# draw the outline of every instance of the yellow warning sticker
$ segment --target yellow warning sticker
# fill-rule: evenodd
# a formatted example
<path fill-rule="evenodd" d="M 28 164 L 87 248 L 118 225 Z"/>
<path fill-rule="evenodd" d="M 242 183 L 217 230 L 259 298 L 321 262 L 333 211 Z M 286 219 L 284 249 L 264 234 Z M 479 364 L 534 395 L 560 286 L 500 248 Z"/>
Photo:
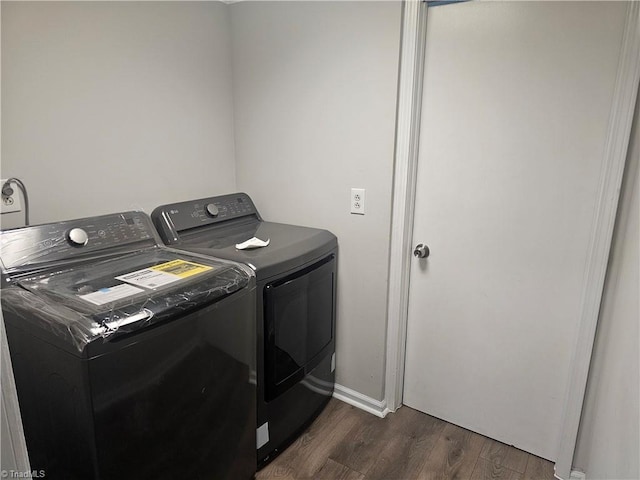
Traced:
<path fill-rule="evenodd" d="M 175 275 L 181 278 L 185 278 L 205 272 L 214 269 L 212 267 L 178 259 L 151 267 L 150 269 Z"/>
<path fill-rule="evenodd" d="M 182 260 L 174 260 L 116 277 L 114 278 L 133 285 L 151 289 L 155 289 L 163 286 L 207 271 L 214 270 L 214 267 L 199 264 Z"/>

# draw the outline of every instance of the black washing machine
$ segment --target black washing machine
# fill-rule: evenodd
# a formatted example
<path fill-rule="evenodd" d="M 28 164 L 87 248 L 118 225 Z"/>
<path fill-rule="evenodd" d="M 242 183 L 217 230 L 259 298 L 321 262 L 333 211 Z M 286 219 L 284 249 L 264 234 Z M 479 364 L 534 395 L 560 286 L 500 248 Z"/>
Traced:
<path fill-rule="evenodd" d="M 31 467 L 45 472 L 47 479 L 81 480 L 166 479 L 252 479 L 255 472 L 255 275 L 244 265 L 173 250 L 161 245 L 149 217 L 139 211 L 1 231 L 2 306 Z"/>
<path fill-rule="evenodd" d="M 337 244 L 337 238 L 329 231 L 263 221 L 251 199 L 244 192 L 161 206 L 152 212 L 152 219 L 164 242 L 177 248 L 244 263 L 254 269 L 257 280 L 257 388 L 257 444 L 258 466 L 262 467 L 288 445 L 317 417 L 332 395 L 334 389 Z M 269 241 L 268 246 L 241 251 L 235 246 L 253 237 Z"/>

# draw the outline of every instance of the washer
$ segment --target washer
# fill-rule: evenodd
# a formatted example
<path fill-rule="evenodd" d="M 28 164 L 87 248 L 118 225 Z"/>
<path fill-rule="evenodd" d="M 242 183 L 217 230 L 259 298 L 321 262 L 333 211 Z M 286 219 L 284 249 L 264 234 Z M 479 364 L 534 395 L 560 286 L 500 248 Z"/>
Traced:
<path fill-rule="evenodd" d="M 255 471 L 255 276 L 245 265 L 176 251 L 161 245 L 149 217 L 140 211 L 22 228 L 0 232 L 2 276 L 2 306 L 31 467 L 45 472 L 48 479 L 230 479 L 251 479 Z"/>
<path fill-rule="evenodd" d="M 257 350 L 258 366 L 257 431 L 258 467 L 262 467 L 294 440 L 317 416 L 331 397 L 334 388 L 337 240 L 333 233 L 323 230 L 263 221 L 248 194 L 238 193 L 160 206 L 152 214 L 153 221 L 164 243 L 189 251 L 245 263 L 255 271 L 257 282 Z M 268 246 L 249 250 L 239 250 L 235 246 L 253 237 L 270 242 Z"/>

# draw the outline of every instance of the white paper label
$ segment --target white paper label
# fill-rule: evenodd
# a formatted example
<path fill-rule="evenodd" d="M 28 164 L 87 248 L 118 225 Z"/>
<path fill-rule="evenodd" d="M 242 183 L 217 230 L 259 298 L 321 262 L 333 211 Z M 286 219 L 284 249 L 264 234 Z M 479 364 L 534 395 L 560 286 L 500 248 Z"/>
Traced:
<path fill-rule="evenodd" d="M 259 449 L 265 445 L 269 442 L 269 429 L 268 422 L 266 422 L 257 429 L 256 440 L 257 438 L 257 449 Z"/>
<path fill-rule="evenodd" d="M 177 281 L 181 280 L 180 277 L 161 271 L 149 269 L 144 269 L 124 275 L 116 277 L 115 278 L 131 284 L 140 286 L 145 288 L 152 289 Z"/>
<path fill-rule="evenodd" d="M 101 305 L 119 300 L 143 292 L 144 290 L 128 284 L 120 284 L 115 286 L 107 288 L 103 288 L 95 292 L 89 294 L 79 295 L 80 298 L 96 305 Z"/>

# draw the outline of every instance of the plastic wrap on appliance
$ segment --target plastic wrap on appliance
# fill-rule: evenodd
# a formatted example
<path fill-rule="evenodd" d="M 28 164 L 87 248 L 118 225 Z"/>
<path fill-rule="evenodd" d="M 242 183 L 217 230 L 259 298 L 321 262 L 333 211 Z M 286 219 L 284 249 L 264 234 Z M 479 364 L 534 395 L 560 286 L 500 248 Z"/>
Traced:
<path fill-rule="evenodd" d="M 12 315 L 16 317 L 37 324 L 42 329 L 49 332 L 56 337 L 63 339 L 74 346 L 78 351 L 82 351 L 87 343 L 94 339 L 95 335 L 91 330 L 91 323 L 87 321 L 84 315 L 67 308 L 63 305 L 49 302 L 30 292 L 19 288 L 10 287 L 2 289 L 2 309 L 5 320 Z"/>
<path fill-rule="evenodd" d="M 13 273 L 27 270 L 45 264 L 50 265 L 58 263 L 62 264 L 70 256 L 87 258 L 104 256 L 105 244 L 101 245 L 99 235 L 107 236 L 107 225 L 114 229 L 119 227 L 128 229 L 131 236 L 127 239 L 122 238 L 120 243 L 123 247 L 127 243 L 139 242 L 141 248 L 146 248 L 157 244 L 154 228 L 149 218 L 144 212 L 134 211 L 115 214 L 110 214 L 99 217 L 80 219 L 54 223 L 34 225 L 15 229 L 0 230 L 1 259 L 4 273 Z M 88 234 L 96 237 L 89 240 L 87 245 L 80 251 L 68 239 L 69 232 L 74 229 L 87 230 Z"/>
<path fill-rule="evenodd" d="M 238 264 L 197 256 L 157 247 L 116 258 L 69 268 L 19 278 L 14 285 L 2 289 L 2 306 L 4 313 L 32 323 L 71 344 L 80 352 L 91 342 L 133 332 L 165 320 L 169 318 L 213 303 L 242 288 L 255 289 L 255 279 L 249 270 Z M 170 267 L 184 276 L 156 288 L 133 286 L 116 278 L 125 274 L 146 269 L 165 270 Z M 101 290 L 105 290 L 105 301 L 100 300 Z M 108 297 L 110 288 L 117 292 Z"/>
<path fill-rule="evenodd" d="M 11 271 L 13 264 L 18 264 L 22 266 L 29 266 L 48 256 L 62 247 L 66 248 L 69 245 L 64 237 L 56 238 L 51 238 L 35 244 L 30 243 L 28 237 L 28 233 L 24 231 L 26 229 L 18 229 L 10 235 L 3 234 L 2 243 L 2 249 L 4 256 L 10 251 L 13 257 L 11 264 L 7 265 L 6 271 Z"/>

